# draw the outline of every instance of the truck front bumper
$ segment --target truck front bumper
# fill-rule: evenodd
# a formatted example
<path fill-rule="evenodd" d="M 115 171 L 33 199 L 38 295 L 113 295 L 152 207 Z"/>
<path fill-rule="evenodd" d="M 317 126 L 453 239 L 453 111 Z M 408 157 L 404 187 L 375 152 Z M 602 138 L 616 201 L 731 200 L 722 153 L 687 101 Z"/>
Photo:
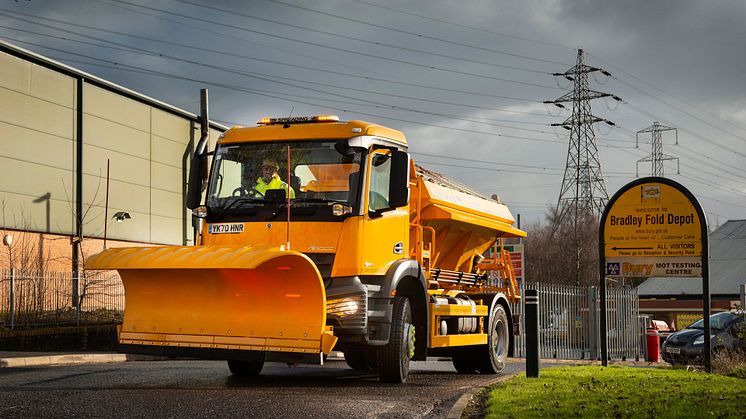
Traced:
<path fill-rule="evenodd" d="M 327 325 L 333 326 L 334 334 L 340 339 L 335 349 L 343 350 L 347 346 L 361 344 L 378 346 L 387 344 L 391 323 L 392 310 L 391 297 L 383 295 L 380 286 L 363 283 L 359 277 L 339 277 L 325 280 L 327 304 Z"/>

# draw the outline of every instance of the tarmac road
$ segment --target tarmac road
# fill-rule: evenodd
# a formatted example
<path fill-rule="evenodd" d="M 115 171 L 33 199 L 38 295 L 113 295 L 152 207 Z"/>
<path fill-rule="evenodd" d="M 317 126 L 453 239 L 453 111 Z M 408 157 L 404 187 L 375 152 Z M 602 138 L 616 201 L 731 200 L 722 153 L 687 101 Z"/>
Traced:
<path fill-rule="evenodd" d="M 462 375 L 455 372 L 450 361 L 440 361 L 434 358 L 425 362 L 413 362 L 408 383 L 401 385 L 380 383 L 377 377 L 349 369 L 343 361 L 333 361 L 324 366 L 305 366 L 291 367 L 281 364 L 266 364 L 261 376 L 253 379 L 241 379 L 231 376 L 224 361 L 196 361 L 184 360 L 150 361 L 48 367 L 0 368 L 0 417 L 105 417 L 109 418 L 160 417 L 334 418 L 444 418 L 459 397 L 473 388 L 485 385 L 500 377 L 493 375 Z M 503 375 L 516 373 L 524 369 L 523 360 L 510 360 Z"/>

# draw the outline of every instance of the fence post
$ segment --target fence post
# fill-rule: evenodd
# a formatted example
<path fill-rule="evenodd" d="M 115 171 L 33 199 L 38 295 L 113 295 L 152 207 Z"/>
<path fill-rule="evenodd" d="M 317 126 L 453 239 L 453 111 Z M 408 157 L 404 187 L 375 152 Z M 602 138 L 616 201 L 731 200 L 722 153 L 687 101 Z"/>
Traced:
<path fill-rule="evenodd" d="M 741 310 L 746 310 L 746 284 L 741 284 L 740 287 L 740 300 Z"/>
<path fill-rule="evenodd" d="M 597 315 L 597 308 L 598 295 L 596 287 L 588 287 L 588 302 L 589 324 L 589 359 L 595 360 L 598 359 L 598 335 L 599 333 Z"/>
<path fill-rule="evenodd" d="M 15 320 L 15 272 L 14 267 L 10 266 L 10 308 L 9 306 L 10 311 L 10 328 L 14 330 Z"/>
<path fill-rule="evenodd" d="M 80 271 L 73 271 L 73 302 L 75 307 L 76 325 L 78 328 L 80 325 L 80 315 L 81 309 L 80 305 L 81 301 L 80 294 Z"/>

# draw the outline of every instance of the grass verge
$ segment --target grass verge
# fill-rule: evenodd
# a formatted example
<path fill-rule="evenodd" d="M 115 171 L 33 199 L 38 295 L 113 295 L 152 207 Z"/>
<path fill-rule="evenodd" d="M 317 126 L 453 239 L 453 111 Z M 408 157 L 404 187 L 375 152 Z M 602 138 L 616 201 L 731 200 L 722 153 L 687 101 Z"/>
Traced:
<path fill-rule="evenodd" d="M 746 410 L 746 380 L 721 375 L 700 373 L 677 369 L 584 366 L 580 367 L 563 367 L 543 369 L 539 379 L 529 379 L 522 375 L 493 386 L 487 402 L 486 417 L 511 417 L 515 418 L 536 417 L 667 417 L 675 418 L 688 417 L 744 417 Z"/>

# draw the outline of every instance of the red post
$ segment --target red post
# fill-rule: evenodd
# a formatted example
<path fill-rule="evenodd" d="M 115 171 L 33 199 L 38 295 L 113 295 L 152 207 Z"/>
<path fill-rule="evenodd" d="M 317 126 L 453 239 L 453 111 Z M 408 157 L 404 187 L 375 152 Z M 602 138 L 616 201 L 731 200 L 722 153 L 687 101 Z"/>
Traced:
<path fill-rule="evenodd" d="M 648 329 L 646 334 L 647 352 L 646 356 L 646 360 L 650 362 L 660 362 L 660 340 L 658 331 L 654 329 Z"/>

